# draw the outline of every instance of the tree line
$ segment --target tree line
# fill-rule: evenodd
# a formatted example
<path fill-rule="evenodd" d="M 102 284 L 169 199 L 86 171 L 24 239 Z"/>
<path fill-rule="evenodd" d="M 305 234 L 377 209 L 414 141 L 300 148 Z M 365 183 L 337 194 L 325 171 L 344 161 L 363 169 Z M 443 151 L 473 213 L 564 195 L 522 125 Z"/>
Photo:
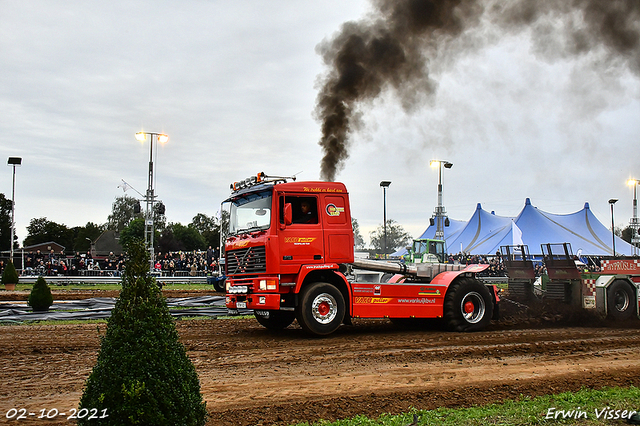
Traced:
<path fill-rule="evenodd" d="M 140 208 L 139 202 L 136 198 L 125 195 L 116 198 L 112 206 L 112 210 L 105 223 L 100 224 L 89 222 L 85 225 L 72 227 L 51 221 L 45 217 L 32 219 L 27 227 L 27 236 L 21 244 L 25 247 L 48 242 L 55 242 L 63 246 L 68 253 L 89 251 L 92 245 L 105 230 L 113 230 L 119 233 L 120 242 L 123 246 L 134 238 L 144 239 L 144 213 Z M 167 223 L 163 205 L 158 203 L 154 205 L 154 244 L 159 252 L 204 250 L 210 246 L 218 247 L 220 243 L 220 227 L 228 220 L 224 211 L 220 218 L 200 213 L 196 214 L 188 225 L 171 222 Z M 6 198 L 4 194 L 0 193 L 0 251 L 9 251 L 11 236 L 11 200 Z M 14 249 L 19 247 L 18 239 L 14 236 Z"/>
<path fill-rule="evenodd" d="M 70 227 L 49 220 L 45 217 L 31 219 L 27 229 L 28 234 L 21 245 L 25 247 L 48 242 L 55 242 L 65 247 L 67 253 L 84 252 L 90 251 L 91 246 L 105 230 L 113 230 L 119 233 L 120 242 L 123 246 L 134 238 L 144 239 L 145 219 L 139 200 L 126 194 L 116 198 L 112 205 L 112 210 L 105 223 L 88 222 L 85 226 Z M 225 228 L 228 218 L 228 213 L 223 211 L 220 217 L 197 213 L 187 225 L 171 222 L 167 223 L 164 205 L 156 202 L 153 211 L 155 233 L 154 244 L 158 252 L 204 250 L 210 247 L 218 247 L 220 243 L 220 230 Z M 367 249 L 365 241 L 361 234 L 357 219 L 353 218 L 352 222 L 356 250 L 368 250 L 377 253 L 384 253 L 384 228 L 382 224 L 370 233 L 370 248 Z M 0 250 L 7 252 L 10 248 L 11 220 L 11 200 L 6 198 L 4 194 L 0 193 Z M 387 223 L 387 253 L 391 253 L 411 243 L 411 237 L 395 220 L 389 219 Z M 14 249 L 20 246 L 17 236 L 14 240 Z"/>

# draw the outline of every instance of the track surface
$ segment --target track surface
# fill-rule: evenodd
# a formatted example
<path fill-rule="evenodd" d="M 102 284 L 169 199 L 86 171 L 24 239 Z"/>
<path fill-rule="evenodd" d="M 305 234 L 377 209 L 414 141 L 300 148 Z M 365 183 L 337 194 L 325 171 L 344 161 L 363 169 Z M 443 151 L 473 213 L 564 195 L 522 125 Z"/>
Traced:
<path fill-rule="evenodd" d="M 328 338 L 307 338 L 295 323 L 286 330 L 276 333 L 265 330 L 253 319 L 177 321 L 177 329 L 201 380 L 201 388 L 210 416 L 209 425 L 293 424 L 297 422 L 350 417 L 360 414 L 374 417 L 385 412 L 398 413 L 413 407 L 420 409 L 467 406 L 590 387 L 640 385 L 640 337 L 638 321 L 624 327 L 602 323 L 586 327 L 574 327 L 555 316 L 544 321 L 502 320 L 483 332 L 470 334 L 449 333 L 437 330 L 402 330 L 385 321 L 359 321 L 348 327 L 344 326 Z M 100 335 L 104 334 L 107 325 L 66 325 L 0 326 L 0 357 L 2 361 L 0 387 L 0 424 L 10 408 L 24 408 L 32 412 L 55 408 L 61 411 L 77 408 L 84 384 L 96 360 Z M 71 424 L 62 417 L 55 421 L 29 419 L 8 422 L 15 425 L 38 424 Z"/>

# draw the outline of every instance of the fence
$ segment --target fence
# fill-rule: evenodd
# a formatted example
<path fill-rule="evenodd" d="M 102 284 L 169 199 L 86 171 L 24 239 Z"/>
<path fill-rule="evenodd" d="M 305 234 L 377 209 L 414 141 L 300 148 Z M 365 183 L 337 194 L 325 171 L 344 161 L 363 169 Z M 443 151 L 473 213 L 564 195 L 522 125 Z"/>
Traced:
<path fill-rule="evenodd" d="M 47 276 L 45 278 L 48 284 L 53 285 L 62 285 L 64 286 L 76 284 L 121 284 L 121 277 L 113 276 Z M 157 281 L 166 284 L 175 284 L 179 283 L 196 284 L 207 284 L 208 282 L 207 276 L 185 276 L 181 277 L 177 276 L 163 276 L 157 275 L 155 277 Z M 28 275 L 26 276 L 20 276 L 19 282 L 22 284 L 34 284 L 39 276 L 33 275 Z"/>
<path fill-rule="evenodd" d="M 122 274 L 120 271 L 110 270 L 87 270 L 84 269 L 80 270 L 76 270 L 73 275 L 64 275 L 68 277 L 117 277 Z M 211 271 L 190 271 L 175 271 L 171 273 L 167 271 L 155 272 L 151 275 L 163 277 L 182 277 L 186 278 L 191 277 L 206 277 L 211 274 Z M 47 275 L 47 271 L 43 268 L 30 268 L 26 270 L 17 270 L 21 277 L 34 276 L 36 277 L 41 276 L 49 277 L 54 276 L 62 276 L 64 274 Z"/>

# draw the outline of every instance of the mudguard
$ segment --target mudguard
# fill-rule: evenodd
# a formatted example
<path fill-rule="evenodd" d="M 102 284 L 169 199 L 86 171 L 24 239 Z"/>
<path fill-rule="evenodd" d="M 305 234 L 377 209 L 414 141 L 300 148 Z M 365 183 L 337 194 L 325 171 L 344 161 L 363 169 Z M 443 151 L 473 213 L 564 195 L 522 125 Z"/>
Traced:
<path fill-rule="evenodd" d="M 443 272 L 439 274 L 432 279 L 431 283 L 436 284 L 444 284 L 448 285 L 456 279 L 459 275 L 472 273 L 474 275 L 487 269 L 491 265 L 487 264 L 472 264 L 463 269 L 459 271 L 449 271 Z"/>
<path fill-rule="evenodd" d="M 323 270 L 329 270 L 333 271 L 344 279 L 346 285 L 347 283 L 346 279 L 339 271 L 339 265 L 336 263 L 330 263 L 326 264 L 320 264 L 302 265 L 299 272 L 294 292 L 297 294 L 300 292 L 302 285 L 309 274 L 316 271 Z"/>

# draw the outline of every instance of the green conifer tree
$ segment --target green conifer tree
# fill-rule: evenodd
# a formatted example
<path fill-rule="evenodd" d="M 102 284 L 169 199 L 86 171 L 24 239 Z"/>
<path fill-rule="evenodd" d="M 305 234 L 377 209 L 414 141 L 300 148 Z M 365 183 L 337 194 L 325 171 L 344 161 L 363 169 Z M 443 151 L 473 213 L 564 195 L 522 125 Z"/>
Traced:
<path fill-rule="evenodd" d="M 9 260 L 3 271 L 1 280 L 3 284 L 18 284 L 19 278 L 17 272 L 13 263 Z"/>
<path fill-rule="evenodd" d="M 41 276 L 38 278 L 31 291 L 28 300 L 28 305 L 32 307 L 34 311 L 47 311 L 53 302 L 53 297 L 50 288 L 44 278 Z"/>
<path fill-rule="evenodd" d="M 185 348 L 179 341 L 175 325 L 160 289 L 148 272 L 149 256 L 142 242 L 135 240 L 128 245 L 125 269 L 122 280 L 122 291 L 109 319 L 106 333 L 102 340 L 97 362 L 87 381 L 78 412 L 79 416 L 88 413 L 77 424 L 82 425 L 168 425 L 205 425 L 206 409 L 200 393 L 200 385 L 195 368 L 187 356 Z M 99 419 L 90 419 L 92 412 Z"/>

